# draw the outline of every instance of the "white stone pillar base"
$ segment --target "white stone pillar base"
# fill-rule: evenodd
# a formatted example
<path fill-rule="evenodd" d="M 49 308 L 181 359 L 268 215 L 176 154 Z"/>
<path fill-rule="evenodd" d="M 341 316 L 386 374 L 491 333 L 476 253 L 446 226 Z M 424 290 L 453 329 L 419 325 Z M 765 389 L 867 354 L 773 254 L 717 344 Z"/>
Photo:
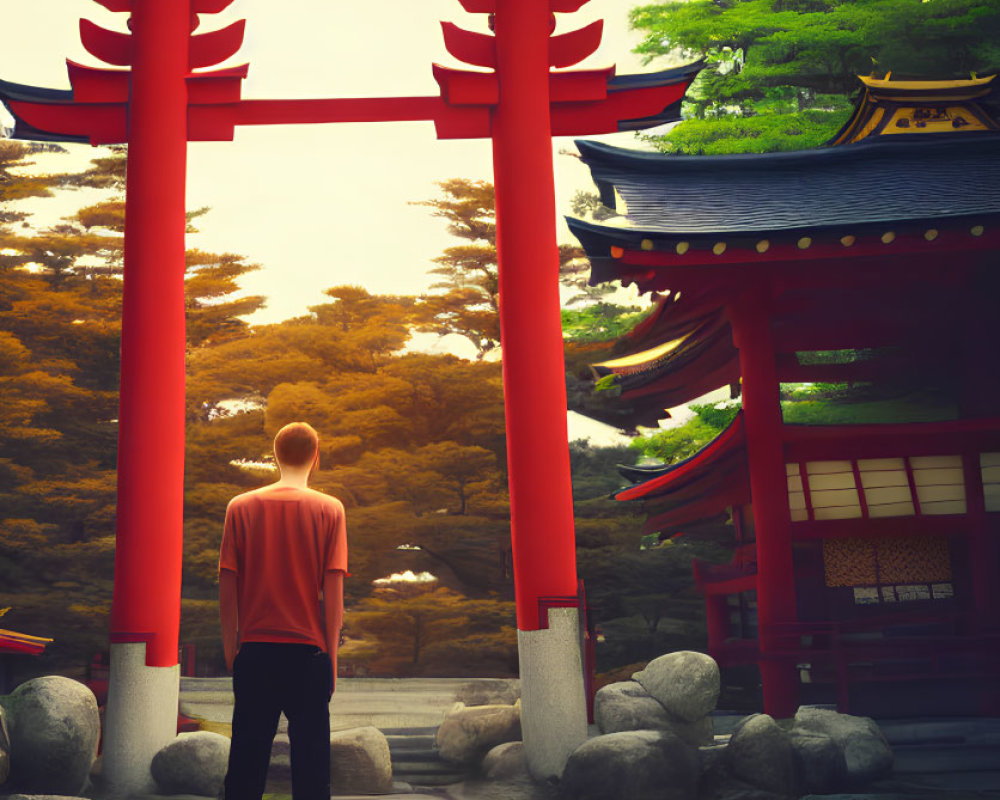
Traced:
<path fill-rule="evenodd" d="M 578 612 L 576 608 L 553 608 L 548 611 L 549 628 L 535 631 L 518 631 L 522 703 L 521 718 L 522 734 L 529 772 L 537 780 L 559 779 L 571 753 L 586 740 L 588 731 Z"/>
<path fill-rule="evenodd" d="M 150 667 L 146 665 L 146 643 L 111 643 L 110 648 L 109 694 L 105 716 L 103 740 L 102 793 L 105 797 L 120 798 L 155 792 L 155 784 L 149 771 L 154 754 L 176 738 L 180 667 Z"/>

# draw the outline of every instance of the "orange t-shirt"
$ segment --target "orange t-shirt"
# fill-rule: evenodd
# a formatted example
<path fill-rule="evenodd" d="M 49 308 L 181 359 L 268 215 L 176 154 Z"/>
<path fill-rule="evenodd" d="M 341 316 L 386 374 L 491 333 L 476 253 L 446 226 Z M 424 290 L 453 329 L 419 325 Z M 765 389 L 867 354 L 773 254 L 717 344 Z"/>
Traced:
<path fill-rule="evenodd" d="M 311 643 L 326 650 L 323 614 L 320 598 L 326 571 L 347 571 L 346 516 L 341 501 L 315 490 L 273 484 L 235 497 L 228 503 L 218 569 L 232 571 L 237 575 L 239 642 Z"/>

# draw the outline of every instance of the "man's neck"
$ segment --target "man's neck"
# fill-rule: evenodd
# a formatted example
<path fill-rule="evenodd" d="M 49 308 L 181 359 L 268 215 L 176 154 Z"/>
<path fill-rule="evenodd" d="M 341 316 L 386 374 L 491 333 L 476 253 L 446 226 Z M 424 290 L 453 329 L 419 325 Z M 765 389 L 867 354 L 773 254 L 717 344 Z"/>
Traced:
<path fill-rule="evenodd" d="M 308 482 L 311 470 L 310 468 L 297 469 L 286 467 L 281 469 L 280 477 L 275 485 L 292 487 L 302 489 L 308 489 Z"/>

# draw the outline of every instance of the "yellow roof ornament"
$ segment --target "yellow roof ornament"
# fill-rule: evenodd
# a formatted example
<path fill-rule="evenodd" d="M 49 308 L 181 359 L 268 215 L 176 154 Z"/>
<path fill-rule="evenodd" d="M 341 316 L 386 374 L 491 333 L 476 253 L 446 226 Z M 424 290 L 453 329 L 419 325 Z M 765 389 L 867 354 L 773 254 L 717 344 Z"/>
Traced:
<path fill-rule="evenodd" d="M 892 80 L 890 71 L 884 78 L 858 76 L 865 88 L 862 96 L 850 120 L 827 145 L 850 144 L 876 136 L 910 134 L 946 134 L 991 131 L 1000 131 L 1000 124 L 980 100 L 993 91 L 992 83 L 996 75 L 966 79 L 934 80 Z"/>

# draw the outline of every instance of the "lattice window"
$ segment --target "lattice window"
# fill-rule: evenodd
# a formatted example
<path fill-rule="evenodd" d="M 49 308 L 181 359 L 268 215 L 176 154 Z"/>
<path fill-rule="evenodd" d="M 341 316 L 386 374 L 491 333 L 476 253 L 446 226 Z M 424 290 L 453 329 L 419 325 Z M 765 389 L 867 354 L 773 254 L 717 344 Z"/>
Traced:
<path fill-rule="evenodd" d="M 961 456 L 910 457 L 909 461 L 920 506 L 920 514 L 929 515 L 966 514 L 965 482 Z"/>
<path fill-rule="evenodd" d="M 895 517 L 921 515 L 966 514 L 966 496 L 961 455 L 818 461 L 785 464 L 792 521 Z M 997 454 L 995 500 L 1000 511 L 1000 454 Z"/>
<path fill-rule="evenodd" d="M 1000 453 L 981 453 L 980 462 L 985 500 L 985 511 L 990 512 L 1000 511 Z"/>
<path fill-rule="evenodd" d="M 904 458 L 885 458 L 883 459 L 858 459 L 858 465 L 869 517 L 876 518 L 915 515 L 915 510 L 910 482 Z"/>

